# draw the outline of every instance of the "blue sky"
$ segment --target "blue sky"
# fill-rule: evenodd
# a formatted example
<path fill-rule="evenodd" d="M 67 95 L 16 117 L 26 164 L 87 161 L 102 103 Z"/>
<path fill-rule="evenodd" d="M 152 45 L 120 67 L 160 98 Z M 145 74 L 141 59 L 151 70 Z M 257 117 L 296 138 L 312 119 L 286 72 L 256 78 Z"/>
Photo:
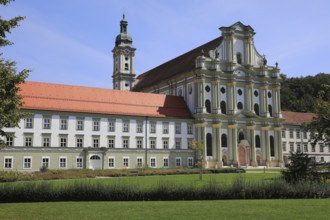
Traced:
<path fill-rule="evenodd" d="M 231 25 L 238 21 L 250 26 L 257 32 L 254 38 L 255 46 L 260 54 L 265 54 L 269 65 L 273 65 L 278 61 L 281 72 L 290 77 L 313 75 L 321 72 L 330 73 L 330 61 L 329 57 L 330 45 L 330 1 L 324 0 L 289 0 L 285 1 L 269 0 L 158 0 L 60 0 L 53 1 L 36 0 L 17 0 L 6 7 L 1 7 L 1 16 L 6 19 L 19 15 L 26 16 L 20 27 L 14 29 L 8 37 L 15 44 L 3 49 L 4 57 L 17 61 L 18 70 L 25 68 L 34 70 L 27 80 L 107 88 L 112 88 L 112 50 L 114 46 L 115 38 L 119 32 L 119 23 L 124 12 L 128 21 L 128 32 L 133 36 L 133 45 L 137 48 L 136 55 L 136 75 L 140 74 L 182 54 L 213 39 L 220 35 L 219 27 Z"/>

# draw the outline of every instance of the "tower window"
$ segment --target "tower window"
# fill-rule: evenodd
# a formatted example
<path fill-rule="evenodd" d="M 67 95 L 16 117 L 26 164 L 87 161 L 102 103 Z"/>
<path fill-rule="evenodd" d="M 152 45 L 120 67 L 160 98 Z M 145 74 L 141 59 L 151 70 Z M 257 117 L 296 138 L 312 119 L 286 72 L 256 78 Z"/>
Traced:
<path fill-rule="evenodd" d="M 205 102 L 206 111 L 209 113 L 211 113 L 211 104 L 210 100 L 207 99 Z"/>
<path fill-rule="evenodd" d="M 254 105 L 254 110 L 255 114 L 259 116 L 259 105 L 257 104 Z"/>
<path fill-rule="evenodd" d="M 126 55 L 125 60 L 128 61 L 128 57 Z"/>
<path fill-rule="evenodd" d="M 221 101 L 220 105 L 221 111 L 222 114 L 226 114 L 226 102 L 225 101 Z"/>
<path fill-rule="evenodd" d="M 239 90 L 237 91 L 239 96 L 243 95 L 242 94 L 242 90 L 241 89 L 237 89 Z"/>
<path fill-rule="evenodd" d="M 210 92 L 210 87 L 207 85 L 205 88 L 206 91 L 209 92 Z"/>
<path fill-rule="evenodd" d="M 237 63 L 240 64 L 242 63 L 242 57 L 241 53 L 237 53 L 236 55 Z"/>
<path fill-rule="evenodd" d="M 125 63 L 125 70 L 129 70 L 129 64 L 127 63 Z"/>
<path fill-rule="evenodd" d="M 240 110 L 244 109 L 243 108 L 243 106 L 242 102 L 238 102 L 237 104 L 237 108 Z"/>

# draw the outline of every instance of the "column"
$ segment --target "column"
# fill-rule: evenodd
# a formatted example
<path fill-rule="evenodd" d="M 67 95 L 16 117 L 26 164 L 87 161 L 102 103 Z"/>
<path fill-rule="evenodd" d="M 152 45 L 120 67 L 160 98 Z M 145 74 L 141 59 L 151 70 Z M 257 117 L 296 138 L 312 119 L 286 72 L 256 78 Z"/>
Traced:
<path fill-rule="evenodd" d="M 250 38 L 246 38 L 245 40 L 244 38 L 244 49 L 245 53 L 244 62 L 246 65 L 251 65 L 250 54 L 250 46 L 251 40 Z"/>
<path fill-rule="evenodd" d="M 252 82 L 248 82 L 250 83 L 246 84 L 245 89 L 245 104 L 244 108 L 248 111 L 253 111 L 254 107 L 253 106 L 253 84 Z"/>
<path fill-rule="evenodd" d="M 202 109 L 201 109 L 202 111 L 200 112 L 205 113 L 206 113 L 205 100 L 205 79 L 201 79 L 201 95 L 200 93 L 201 97 L 201 103 Z"/>
<path fill-rule="evenodd" d="M 247 126 L 249 136 L 250 144 L 250 149 L 251 155 L 250 160 L 251 164 L 253 167 L 257 167 L 256 154 L 255 137 L 255 126 Z"/>
<path fill-rule="evenodd" d="M 283 159 L 282 138 L 281 134 L 282 130 L 282 127 L 280 126 L 276 127 L 275 128 L 275 132 L 274 143 L 276 159 L 278 162 L 280 167 L 283 167 L 284 165 Z"/>
<path fill-rule="evenodd" d="M 267 166 L 269 166 L 271 161 L 270 158 L 270 147 L 269 130 L 269 126 L 264 126 L 262 127 L 261 128 L 262 133 L 261 131 L 262 146 L 262 150 L 264 151 L 263 155 L 265 156 L 264 160 L 265 160 Z"/>
<path fill-rule="evenodd" d="M 220 89 L 219 91 L 220 85 L 220 80 L 216 79 L 218 80 L 213 80 L 212 83 L 212 113 L 215 114 L 220 114 L 221 110 L 220 109 Z"/>
<path fill-rule="evenodd" d="M 222 154 L 221 143 L 220 130 L 221 126 L 220 122 L 214 122 L 212 126 L 212 142 L 214 139 L 214 142 L 212 144 L 213 149 L 211 149 L 215 151 L 213 151 L 213 155 L 215 155 L 214 159 L 217 161 L 216 167 L 219 168 L 220 168 L 223 166 L 222 161 Z"/>
<path fill-rule="evenodd" d="M 238 164 L 237 153 L 237 124 L 231 124 L 233 125 L 228 125 L 228 151 L 230 163 L 235 166 L 239 165 Z"/>
<path fill-rule="evenodd" d="M 274 117 L 281 117 L 280 100 L 280 87 L 278 86 L 274 87 L 273 86 L 272 92 L 273 90 L 273 105 L 274 113 Z"/>
<path fill-rule="evenodd" d="M 260 87 L 260 102 L 261 100 L 260 105 L 260 115 L 263 117 L 267 117 L 269 116 L 267 100 L 267 94 L 268 86 L 266 85 L 264 85 Z"/>
<path fill-rule="evenodd" d="M 235 114 L 236 110 L 236 82 L 232 80 L 227 83 L 227 114 L 231 115 Z"/>

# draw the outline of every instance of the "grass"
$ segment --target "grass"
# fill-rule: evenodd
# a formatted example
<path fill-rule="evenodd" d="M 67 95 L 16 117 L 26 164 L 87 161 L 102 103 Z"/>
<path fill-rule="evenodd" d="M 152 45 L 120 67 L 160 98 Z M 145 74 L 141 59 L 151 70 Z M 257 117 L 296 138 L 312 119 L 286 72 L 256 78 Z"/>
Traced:
<path fill-rule="evenodd" d="M 228 220 L 233 219 L 237 220 L 242 219 L 279 219 L 283 220 L 288 219 L 298 219 L 302 220 L 307 219 L 328 219 L 330 214 L 329 206 L 330 204 L 330 199 L 301 199 L 293 200 L 242 200 L 208 201 L 174 201 L 168 202 L 164 201 L 156 202 L 65 202 L 43 203 L 22 203 L 0 204 L 0 219 L 14 219 L 18 220 L 22 219 L 27 220 L 50 219 L 68 219 L 73 220 L 77 219 L 81 220 L 86 219 L 177 219 L 221 219 Z"/>

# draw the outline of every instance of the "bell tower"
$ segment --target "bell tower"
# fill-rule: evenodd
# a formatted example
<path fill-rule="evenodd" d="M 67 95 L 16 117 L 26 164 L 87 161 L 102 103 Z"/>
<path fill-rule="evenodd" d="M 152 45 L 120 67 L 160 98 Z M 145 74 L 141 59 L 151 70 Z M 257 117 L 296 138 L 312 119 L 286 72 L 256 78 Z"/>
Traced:
<path fill-rule="evenodd" d="M 118 90 L 130 90 L 134 86 L 135 78 L 134 60 L 135 60 L 135 49 L 132 44 L 133 41 L 131 36 L 127 31 L 127 27 L 128 23 L 123 13 L 123 17 L 120 23 L 120 34 L 116 37 L 115 46 L 113 50 L 112 49 L 113 55 L 113 89 Z"/>

